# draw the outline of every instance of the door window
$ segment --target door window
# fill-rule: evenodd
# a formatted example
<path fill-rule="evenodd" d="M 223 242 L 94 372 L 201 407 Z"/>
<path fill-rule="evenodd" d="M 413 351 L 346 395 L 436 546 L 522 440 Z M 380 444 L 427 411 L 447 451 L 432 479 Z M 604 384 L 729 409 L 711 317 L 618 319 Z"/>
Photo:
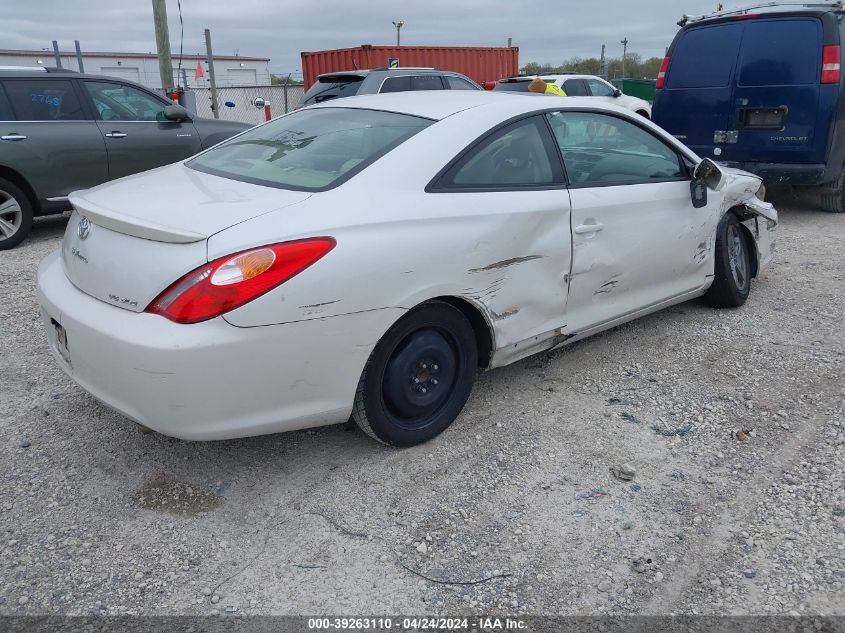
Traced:
<path fill-rule="evenodd" d="M 444 89 L 443 83 L 441 77 L 437 75 L 423 75 L 421 76 L 415 76 L 411 77 L 411 89 L 415 91 L 428 90 L 440 90 Z"/>
<path fill-rule="evenodd" d="M 742 86 L 768 86 L 813 84 L 819 81 L 820 52 L 822 48 L 821 24 L 817 18 L 804 19 L 751 21 L 747 26 L 743 37 L 741 70 L 738 83 Z"/>
<path fill-rule="evenodd" d="M 569 79 L 564 82 L 563 88 L 567 95 L 568 96 L 589 96 L 589 92 L 585 81 L 581 79 Z"/>
<path fill-rule="evenodd" d="M 600 97 L 613 97 L 615 93 L 615 89 L 611 86 L 597 79 L 587 79 L 586 81 L 593 96 Z"/>
<path fill-rule="evenodd" d="M 503 188 L 550 185 L 560 181 L 560 176 L 556 176 L 549 150 L 544 140 L 545 127 L 540 117 L 531 117 L 504 128 L 482 142 L 463 158 L 448 172 L 443 180 L 442 185 L 448 188 Z"/>
<path fill-rule="evenodd" d="M 560 148 L 569 181 L 574 186 L 593 186 L 657 182 L 686 178 L 686 173 L 675 150 L 650 133 L 636 125 L 621 118 L 593 113 L 564 111 L 547 114 L 556 141 Z"/>
<path fill-rule="evenodd" d="M 5 80 L 6 92 L 13 112 L 18 121 L 39 121 L 82 120 L 86 118 L 82 105 L 77 97 L 71 80 Z"/>
<path fill-rule="evenodd" d="M 98 113 L 98 119 L 106 121 L 163 121 L 165 104 L 154 97 L 140 90 L 124 84 L 95 81 L 85 81 L 84 84 L 93 101 Z"/>
<path fill-rule="evenodd" d="M 671 54 L 671 59 L 666 88 L 707 88 L 727 86 L 737 57 L 743 24 L 739 23 L 706 26 L 690 29 L 683 33 Z"/>
<path fill-rule="evenodd" d="M 0 82 L 0 121 L 10 121 L 14 120 L 11 107 L 6 96 L 2 86 L 2 82 Z"/>

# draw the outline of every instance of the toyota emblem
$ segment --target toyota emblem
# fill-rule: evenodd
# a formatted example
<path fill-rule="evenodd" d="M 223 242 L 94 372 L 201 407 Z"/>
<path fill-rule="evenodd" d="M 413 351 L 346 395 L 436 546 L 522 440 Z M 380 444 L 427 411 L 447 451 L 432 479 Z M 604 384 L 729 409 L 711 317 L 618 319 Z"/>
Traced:
<path fill-rule="evenodd" d="M 80 240 L 84 240 L 88 237 L 90 230 L 91 226 L 90 222 L 87 217 L 83 216 L 79 222 L 77 230 L 78 236 Z"/>

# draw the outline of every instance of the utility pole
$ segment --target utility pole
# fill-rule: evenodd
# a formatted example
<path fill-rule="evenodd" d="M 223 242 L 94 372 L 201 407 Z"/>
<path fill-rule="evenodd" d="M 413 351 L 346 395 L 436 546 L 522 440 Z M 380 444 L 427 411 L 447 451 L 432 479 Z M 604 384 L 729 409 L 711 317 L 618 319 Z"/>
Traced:
<path fill-rule="evenodd" d="M 206 28 L 204 31 L 207 54 L 207 59 L 209 71 L 209 82 L 211 95 L 213 115 L 215 119 L 219 119 L 219 113 L 217 89 L 216 85 L 211 40 L 210 30 Z"/>
<path fill-rule="evenodd" d="M 79 73 L 84 73 L 84 69 L 82 56 L 80 43 L 79 40 L 75 40 L 75 45 L 77 60 L 79 68 Z"/>
<path fill-rule="evenodd" d="M 174 87 L 173 82 L 173 69 L 172 65 L 167 20 L 165 0 L 152 0 L 153 14 L 160 76 L 162 87 L 168 94 L 172 92 Z"/>
<path fill-rule="evenodd" d="M 398 21 L 394 21 L 392 22 L 396 29 L 397 35 L 397 44 L 396 42 L 397 47 L 400 46 L 400 31 L 402 27 L 403 27 L 405 23 L 402 19 Z"/>
<path fill-rule="evenodd" d="M 602 44 L 601 50 L 600 63 L 600 74 L 606 81 L 608 78 L 608 74 L 605 55 L 606 45 Z"/>
<path fill-rule="evenodd" d="M 629 42 L 626 36 L 620 43 L 623 45 L 622 69 L 622 79 L 625 80 L 626 71 L 625 73 L 626 60 L 627 46 Z"/>
<path fill-rule="evenodd" d="M 62 64 L 61 59 L 58 42 L 54 39 L 52 42 L 54 53 L 56 68 L 63 68 Z"/>

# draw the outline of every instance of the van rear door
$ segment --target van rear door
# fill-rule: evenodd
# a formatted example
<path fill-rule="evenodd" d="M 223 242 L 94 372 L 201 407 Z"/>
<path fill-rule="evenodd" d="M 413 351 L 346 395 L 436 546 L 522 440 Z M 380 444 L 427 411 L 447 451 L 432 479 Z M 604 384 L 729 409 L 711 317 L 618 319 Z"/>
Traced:
<path fill-rule="evenodd" d="M 726 145 L 721 159 L 739 162 L 750 161 L 764 163 L 805 163 L 824 162 L 827 138 L 838 85 L 832 86 L 834 102 L 826 108 L 819 107 L 823 36 L 822 24 L 819 18 L 811 16 L 792 17 L 746 19 L 733 97 L 733 110 L 729 129 L 735 131 L 735 142 Z"/>
<path fill-rule="evenodd" d="M 656 91 L 653 120 L 703 157 L 721 157 L 725 142 L 724 136 L 733 116 L 733 77 L 742 37 L 743 24 L 739 22 L 704 24 L 686 29 L 680 33 L 669 52 L 670 59 L 664 88 Z"/>

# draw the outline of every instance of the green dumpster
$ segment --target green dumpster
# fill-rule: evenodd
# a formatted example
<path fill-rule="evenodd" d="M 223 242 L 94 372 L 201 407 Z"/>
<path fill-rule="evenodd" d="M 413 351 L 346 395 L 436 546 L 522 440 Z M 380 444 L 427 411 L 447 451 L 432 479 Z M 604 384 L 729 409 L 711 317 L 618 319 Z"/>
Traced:
<path fill-rule="evenodd" d="M 656 81 L 652 79 L 615 79 L 610 82 L 625 94 L 643 99 L 653 104 L 655 93 L 655 87 Z"/>

